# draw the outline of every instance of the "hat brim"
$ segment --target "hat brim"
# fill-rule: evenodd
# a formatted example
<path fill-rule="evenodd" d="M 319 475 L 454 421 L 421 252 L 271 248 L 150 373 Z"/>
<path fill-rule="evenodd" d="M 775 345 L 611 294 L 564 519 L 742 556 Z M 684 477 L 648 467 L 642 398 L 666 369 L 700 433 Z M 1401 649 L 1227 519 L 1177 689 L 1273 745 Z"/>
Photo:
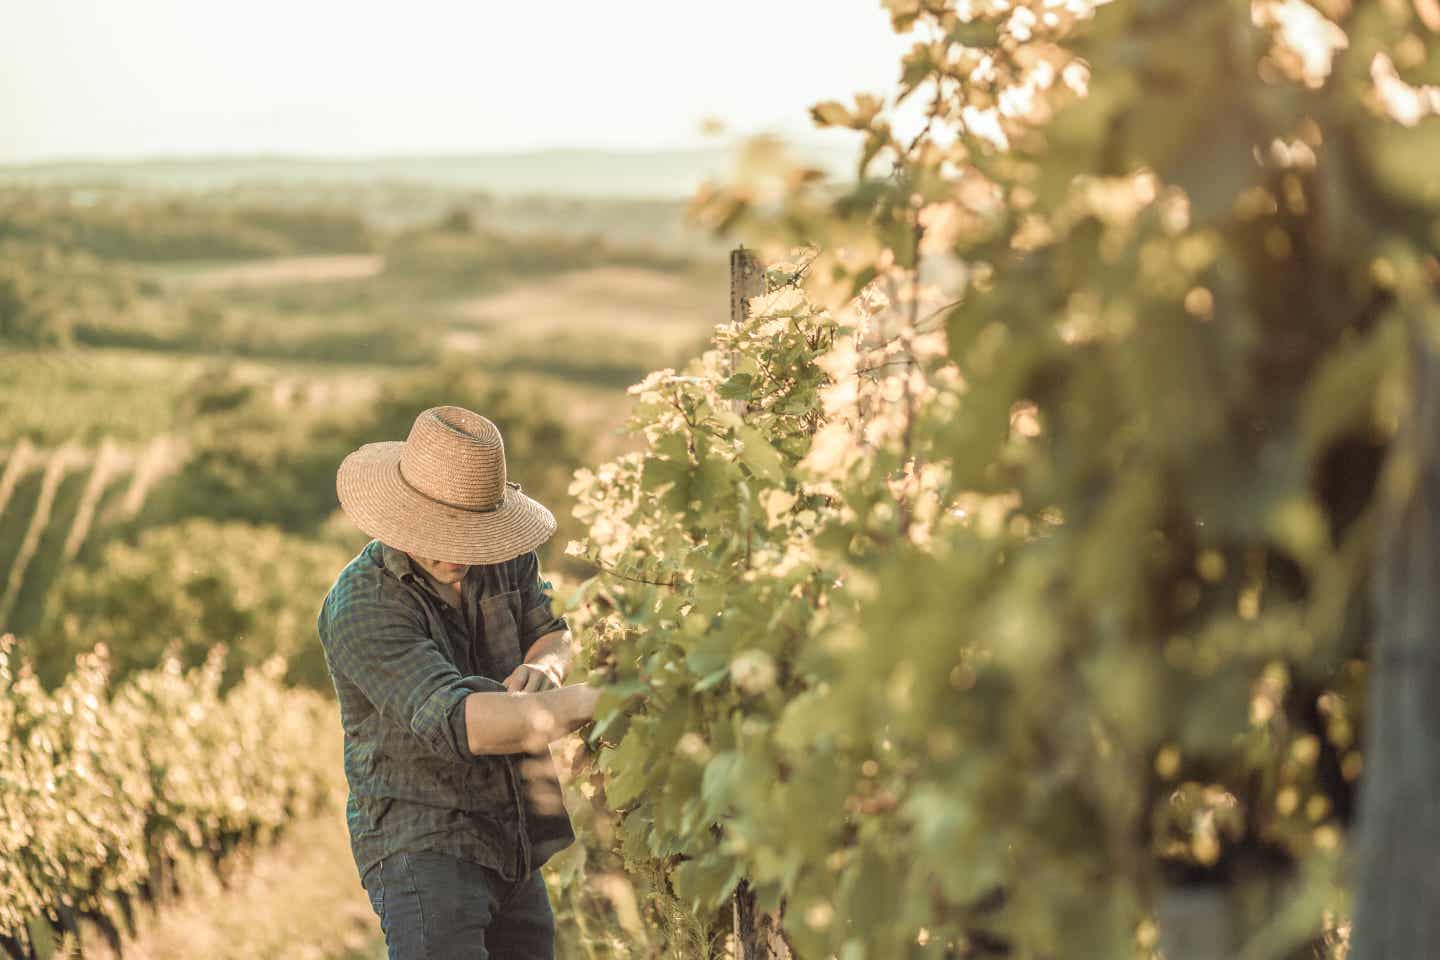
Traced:
<path fill-rule="evenodd" d="M 337 471 L 337 494 L 342 510 L 361 531 L 395 548 L 423 558 L 461 564 L 501 563 L 529 552 L 547 541 L 556 530 L 556 521 L 550 510 L 512 486 L 507 488 L 503 504 L 495 511 L 479 512 L 455 508 L 427 498 L 406 483 L 398 470 L 404 441 L 389 441 L 366 444 L 346 457 Z"/>

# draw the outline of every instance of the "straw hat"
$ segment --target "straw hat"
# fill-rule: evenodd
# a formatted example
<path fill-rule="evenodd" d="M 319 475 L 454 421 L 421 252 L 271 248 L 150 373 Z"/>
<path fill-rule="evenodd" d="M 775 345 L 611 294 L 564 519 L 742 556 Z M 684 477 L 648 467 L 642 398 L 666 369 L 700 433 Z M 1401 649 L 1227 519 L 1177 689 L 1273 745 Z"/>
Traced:
<path fill-rule="evenodd" d="M 557 526 L 551 511 L 521 492 L 519 483 L 508 482 L 503 440 L 494 422 L 461 407 L 440 405 L 419 413 L 406 440 L 365 444 L 345 458 L 337 472 L 337 495 L 343 511 L 362 531 L 395 548 L 428 559 L 463 564 L 498 563 L 523 555 L 549 539 Z"/>

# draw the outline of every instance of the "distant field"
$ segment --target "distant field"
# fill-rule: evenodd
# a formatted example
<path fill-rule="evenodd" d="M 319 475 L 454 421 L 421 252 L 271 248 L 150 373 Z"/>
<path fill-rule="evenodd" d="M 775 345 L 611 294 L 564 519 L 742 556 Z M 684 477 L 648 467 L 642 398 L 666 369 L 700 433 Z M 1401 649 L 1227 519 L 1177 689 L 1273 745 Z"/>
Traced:
<path fill-rule="evenodd" d="M 246 190 L 180 198 L 107 188 L 103 200 L 63 190 L 33 195 L 0 192 L 0 239 L 14 255 L 0 278 L 36 316 L 56 318 L 63 339 L 7 342 L 0 354 L 0 467 L 9 461 L 14 482 L 0 515 L 0 621 L 24 634 L 39 628 L 50 589 L 69 564 L 90 562 L 105 540 L 196 514 L 282 525 L 309 536 L 333 502 L 333 467 L 355 441 L 403 438 L 415 411 L 433 403 L 466 402 L 523 432 L 514 442 L 516 476 L 554 505 L 565 536 L 571 523 L 565 490 L 574 464 L 612 457 L 636 442 L 621 432 L 630 401 L 624 389 L 655 368 L 683 365 L 729 310 L 724 256 L 708 246 L 671 242 L 685 233 L 678 203 L 651 200 L 501 199 L 456 191 L 355 187 L 333 192 Z M 162 480 L 136 465 L 161 437 L 169 451 Z M 124 450 L 130 466 L 110 474 L 94 467 L 103 450 Z M 49 453 L 74 447 L 84 462 L 46 474 Z M 42 450 L 21 470 L 7 454 L 23 440 Z M 405 205 L 408 219 L 376 217 L 381 199 Z M 339 241 L 368 243 L 352 253 Z"/>
<path fill-rule="evenodd" d="M 0 182 L 20 185 L 68 183 L 100 188 L 205 190 L 222 191 L 262 184 L 269 192 L 288 186 L 314 192 L 348 185 L 419 184 L 454 192 L 471 191 L 500 196 L 538 194 L 552 197 L 615 198 L 687 198 L 703 179 L 726 175 L 735 163 L 736 141 L 694 149 L 635 151 L 559 149 L 436 156 L 382 156 L 367 158 L 316 158 L 277 156 L 217 156 L 0 164 Z M 798 157 L 839 177 L 849 174 L 853 151 L 850 145 L 813 141 L 791 145 Z"/>
<path fill-rule="evenodd" d="M 2 442 L 28 436 L 40 446 L 57 446 L 70 438 L 89 445 L 108 435 L 120 441 L 141 440 L 170 429 L 188 382 L 206 368 L 206 357 L 132 350 L 76 350 L 8 349 L 0 352 L 0 409 L 4 410 Z"/>
<path fill-rule="evenodd" d="M 679 274 L 636 268 L 605 267 L 568 273 L 510 288 L 496 295 L 455 300 L 444 314 L 450 325 L 443 341 L 448 352 L 468 355 L 505 382 L 537 391 L 558 405 L 566 420 L 596 443 L 595 456 L 611 456 L 626 445 L 616 434 L 629 408 L 625 388 L 654 368 L 678 365 L 700 350 L 714 325 L 726 319 L 727 288 L 704 271 Z"/>
<path fill-rule="evenodd" d="M 184 398 L 223 368 L 229 368 L 234 376 L 268 382 L 278 391 L 304 389 L 346 402 L 363 402 L 373 398 L 379 370 L 373 366 L 233 359 L 197 353 L 163 352 L 118 348 L 94 348 L 59 351 L 18 349 L 0 352 L 0 409 L 4 410 L 2 443 L 24 436 L 41 446 L 56 446 L 70 439 L 91 446 L 107 436 L 119 442 L 141 441 L 166 432 L 185 433 Z"/>
<path fill-rule="evenodd" d="M 229 263 L 168 267 L 163 271 L 157 271 L 183 287 L 200 290 L 220 290 L 239 287 L 259 287 L 290 284 L 362 279 L 377 275 L 383 267 L 383 257 L 371 254 L 346 254 L 342 255 L 285 257 Z"/>
<path fill-rule="evenodd" d="M 604 267 L 563 274 L 545 281 L 521 285 L 493 295 L 457 301 L 450 310 L 460 329 L 470 327 L 502 333 L 515 341 L 547 341 L 579 335 L 596 338 L 599 343 L 616 337 L 645 345 L 662 355 L 693 342 L 727 316 L 727 299 L 722 277 L 679 275 L 631 267 Z"/>
<path fill-rule="evenodd" d="M 499 381 L 546 397 L 607 455 L 623 444 L 615 435 L 629 404 L 623 389 L 657 366 L 677 365 L 700 348 L 713 325 L 726 319 L 724 273 L 706 268 L 679 273 L 630 267 L 605 267 L 564 273 L 524 282 L 496 294 L 462 298 L 417 310 L 408 320 L 391 304 L 392 323 L 413 325 L 414 336 L 435 340 L 445 354 L 467 356 Z M 273 356 L 232 357 L 195 351 L 96 347 L 67 350 L 23 349 L 0 351 L 0 409 L 5 410 L 0 444 L 25 436 L 41 446 L 54 447 L 71 440 L 92 447 L 106 437 L 121 443 L 140 442 L 162 433 L 186 434 L 187 399 L 221 374 L 245 382 L 262 383 L 279 398 L 363 410 L 395 369 L 377 355 L 374 363 L 322 362 Z M 184 268 L 176 282 L 212 286 L 218 297 L 243 290 L 248 297 L 342 274 L 349 280 L 371 267 L 371 257 L 296 258 Z M 271 322 L 280 327 L 321 322 L 277 313 Z"/>

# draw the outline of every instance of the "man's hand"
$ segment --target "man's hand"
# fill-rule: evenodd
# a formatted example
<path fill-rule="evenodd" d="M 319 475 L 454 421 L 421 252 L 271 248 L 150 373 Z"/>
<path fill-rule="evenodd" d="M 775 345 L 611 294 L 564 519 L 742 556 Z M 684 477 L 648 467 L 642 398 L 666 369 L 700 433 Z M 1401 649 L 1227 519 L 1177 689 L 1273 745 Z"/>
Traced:
<path fill-rule="evenodd" d="M 569 630 L 551 632 L 536 639 L 527 652 L 526 660 L 503 681 L 506 689 L 512 692 L 533 692 L 562 686 L 573 659 L 572 637 Z"/>
<path fill-rule="evenodd" d="M 561 678 L 555 668 L 539 663 L 522 663 L 504 679 L 504 687 L 511 692 L 535 692 L 559 687 Z"/>

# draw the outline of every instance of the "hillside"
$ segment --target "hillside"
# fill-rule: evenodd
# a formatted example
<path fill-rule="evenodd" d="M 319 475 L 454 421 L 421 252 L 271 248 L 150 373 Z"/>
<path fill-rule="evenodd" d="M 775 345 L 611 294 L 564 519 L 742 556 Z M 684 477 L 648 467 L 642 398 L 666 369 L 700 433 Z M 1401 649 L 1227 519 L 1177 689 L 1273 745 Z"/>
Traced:
<path fill-rule="evenodd" d="M 414 182 L 455 190 L 478 190 L 498 195 L 526 195 L 684 199 L 702 180 L 729 174 L 735 154 L 732 144 L 701 149 L 638 151 L 572 149 L 457 155 L 338 158 L 286 156 L 239 156 L 78 159 L 0 166 L 0 184 L 107 184 L 147 189 L 221 190 L 252 182 L 279 185 L 349 185 L 394 181 Z M 843 176 L 852 169 L 851 150 L 808 144 L 795 147 L 797 155 L 809 163 Z"/>

